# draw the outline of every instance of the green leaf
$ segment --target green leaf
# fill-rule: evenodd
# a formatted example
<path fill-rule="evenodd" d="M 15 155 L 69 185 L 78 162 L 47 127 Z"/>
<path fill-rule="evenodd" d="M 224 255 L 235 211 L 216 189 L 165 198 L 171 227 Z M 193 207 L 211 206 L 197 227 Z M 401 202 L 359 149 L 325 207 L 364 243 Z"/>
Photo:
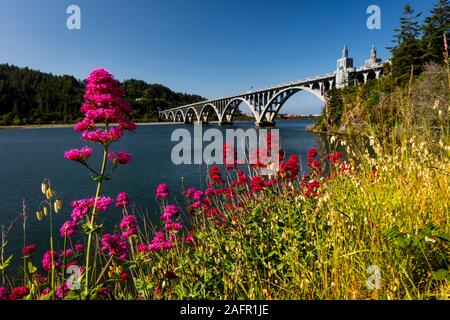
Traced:
<path fill-rule="evenodd" d="M 445 281 L 450 281 L 450 275 L 449 271 L 444 269 L 439 269 L 441 270 L 433 271 L 433 278 L 438 281 L 442 281 L 447 280 Z"/>
<path fill-rule="evenodd" d="M 14 255 L 10 255 L 3 264 L 0 264 L 0 271 L 2 271 L 6 269 L 8 267 L 12 260 L 13 256 Z"/>
<path fill-rule="evenodd" d="M 27 265 L 28 271 L 30 274 L 34 274 L 37 270 L 37 268 L 33 265 L 31 261 L 28 261 Z"/>

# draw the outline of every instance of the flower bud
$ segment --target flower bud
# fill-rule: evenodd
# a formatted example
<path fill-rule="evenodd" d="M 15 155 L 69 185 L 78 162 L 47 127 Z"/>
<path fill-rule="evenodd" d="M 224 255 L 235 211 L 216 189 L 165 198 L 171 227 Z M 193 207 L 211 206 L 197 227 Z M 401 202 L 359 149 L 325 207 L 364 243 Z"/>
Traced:
<path fill-rule="evenodd" d="M 62 205 L 62 201 L 60 199 L 56 199 L 58 200 L 55 200 L 54 205 L 55 212 L 58 213 L 59 211 L 60 209 L 61 211 Z"/>
<path fill-rule="evenodd" d="M 45 206 L 43 210 L 44 216 L 47 216 L 48 214 L 48 208 L 46 207 Z"/>
<path fill-rule="evenodd" d="M 36 213 L 37 218 L 40 222 L 42 220 L 43 216 L 42 212 L 39 210 L 37 210 Z"/>
<path fill-rule="evenodd" d="M 46 198 L 49 200 L 53 197 L 55 193 L 53 189 L 49 188 L 48 188 L 46 192 Z"/>
<path fill-rule="evenodd" d="M 45 195 L 46 195 L 47 187 L 46 183 L 44 181 L 41 185 L 41 192 Z"/>

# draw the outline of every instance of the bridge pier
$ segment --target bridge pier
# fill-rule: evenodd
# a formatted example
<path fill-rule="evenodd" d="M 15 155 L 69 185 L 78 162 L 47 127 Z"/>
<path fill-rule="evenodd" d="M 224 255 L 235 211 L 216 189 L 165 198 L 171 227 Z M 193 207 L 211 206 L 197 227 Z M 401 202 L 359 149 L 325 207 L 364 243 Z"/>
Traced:
<path fill-rule="evenodd" d="M 260 122 L 256 122 L 255 124 L 257 128 L 271 127 L 275 127 L 276 126 L 276 122 L 274 121 L 262 121 Z"/>

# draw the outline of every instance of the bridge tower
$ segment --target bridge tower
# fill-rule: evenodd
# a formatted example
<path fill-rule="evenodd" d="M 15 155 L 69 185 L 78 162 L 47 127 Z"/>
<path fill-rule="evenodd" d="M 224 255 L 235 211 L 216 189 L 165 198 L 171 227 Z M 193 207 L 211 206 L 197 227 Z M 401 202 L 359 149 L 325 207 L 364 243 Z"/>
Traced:
<path fill-rule="evenodd" d="M 349 52 L 347 46 L 344 46 L 344 48 L 342 52 L 342 56 L 341 58 L 337 60 L 336 82 L 336 88 L 342 88 L 351 85 L 350 80 L 351 80 L 349 75 L 350 73 L 350 69 L 353 69 L 353 58 L 349 58 Z"/>

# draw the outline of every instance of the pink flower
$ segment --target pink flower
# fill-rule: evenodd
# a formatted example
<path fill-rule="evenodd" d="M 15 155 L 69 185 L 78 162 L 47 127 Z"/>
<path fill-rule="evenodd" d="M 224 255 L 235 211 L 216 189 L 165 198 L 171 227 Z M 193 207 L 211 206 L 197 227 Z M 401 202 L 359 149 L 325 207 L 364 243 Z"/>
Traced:
<path fill-rule="evenodd" d="M 44 270 L 48 272 L 51 271 L 52 267 L 52 255 L 53 257 L 54 263 L 54 267 L 57 268 L 61 266 L 61 262 L 59 260 L 59 255 L 57 252 L 53 252 L 53 255 L 51 251 L 47 251 L 46 253 L 45 251 L 42 261 L 42 265 Z"/>
<path fill-rule="evenodd" d="M 114 199 L 104 196 L 99 196 L 96 201 L 95 197 L 88 199 L 84 199 L 71 202 L 70 205 L 73 209 L 71 217 L 74 222 L 78 222 L 82 220 L 86 215 L 90 211 L 88 210 L 92 209 L 95 204 L 96 210 L 102 211 L 106 211 L 110 205 L 114 203 Z"/>
<path fill-rule="evenodd" d="M 81 132 L 93 129 L 95 128 L 95 124 L 93 120 L 88 118 L 86 118 L 76 124 L 74 128 L 76 132 Z"/>
<path fill-rule="evenodd" d="M 139 243 L 137 246 L 137 251 L 140 253 L 146 253 L 150 251 L 149 245 L 143 243 Z"/>
<path fill-rule="evenodd" d="M 181 223 L 177 222 L 173 222 L 170 220 L 166 220 L 166 224 L 165 229 L 167 231 L 171 231 L 175 232 L 179 231 L 182 227 Z"/>
<path fill-rule="evenodd" d="M 189 245 L 193 242 L 194 242 L 194 240 L 193 236 L 191 232 L 188 232 L 188 233 L 186 237 L 185 242 L 188 246 Z"/>
<path fill-rule="evenodd" d="M 131 155 L 128 153 L 121 151 L 117 152 L 110 152 L 109 154 L 109 158 L 113 163 L 115 165 L 120 165 L 118 164 L 124 165 L 130 162 L 131 160 Z"/>
<path fill-rule="evenodd" d="M 60 256 L 67 257 L 73 255 L 73 253 L 74 253 L 72 249 L 68 249 L 66 250 L 62 252 L 61 252 Z"/>
<path fill-rule="evenodd" d="M 128 205 L 129 203 L 129 199 L 128 195 L 124 192 L 120 193 L 119 193 L 116 200 L 116 207 L 124 207 Z"/>
<path fill-rule="evenodd" d="M 71 202 L 70 205 L 71 206 L 73 210 L 72 211 L 71 217 L 74 222 L 78 222 L 82 220 L 86 215 L 91 207 L 90 200 L 88 199 L 81 199 L 83 200 L 79 200 Z"/>
<path fill-rule="evenodd" d="M 193 196 L 194 200 L 196 201 L 200 201 L 204 194 L 202 191 L 196 191 Z"/>
<path fill-rule="evenodd" d="M 76 223 L 72 221 L 66 221 L 62 226 L 60 229 L 61 236 L 64 238 L 65 237 L 70 237 L 77 232 L 78 228 Z"/>
<path fill-rule="evenodd" d="M 177 216 L 179 213 L 178 208 L 174 205 L 167 205 L 164 209 L 164 213 L 161 217 L 162 220 L 168 220 L 172 218 L 173 216 Z"/>
<path fill-rule="evenodd" d="M 9 298 L 11 300 L 23 300 L 23 298 L 30 294 L 30 289 L 26 286 L 22 286 L 13 289 Z"/>
<path fill-rule="evenodd" d="M 188 198 L 192 198 L 194 195 L 196 191 L 195 188 L 188 188 L 187 192 L 186 193 L 186 194 Z"/>
<path fill-rule="evenodd" d="M 308 157 L 313 158 L 317 155 L 317 150 L 315 148 L 311 148 L 307 151 Z"/>
<path fill-rule="evenodd" d="M 4 287 L 0 287 L 0 301 L 8 300 L 9 291 L 8 289 Z"/>
<path fill-rule="evenodd" d="M 114 203 L 114 199 L 105 196 L 101 196 L 97 198 L 97 201 L 95 201 L 95 197 L 92 197 L 90 200 L 93 208 L 95 204 L 96 211 L 97 210 L 102 211 L 106 211 L 110 205 Z"/>
<path fill-rule="evenodd" d="M 100 288 L 97 293 L 99 296 L 106 297 L 109 295 L 109 288 L 107 287 L 102 287 L 104 288 Z"/>
<path fill-rule="evenodd" d="M 84 244 L 76 244 L 74 247 L 76 251 L 79 251 L 84 250 Z"/>
<path fill-rule="evenodd" d="M 162 184 L 158 185 L 156 193 L 156 198 L 159 199 L 168 198 L 169 196 L 169 190 L 167 185 L 165 184 Z"/>
<path fill-rule="evenodd" d="M 69 160 L 74 161 L 81 162 L 79 163 L 84 163 L 88 160 L 92 153 L 93 149 L 86 146 L 81 149 L 72 149 L 70 150 L 65 152 L 64 157 Z"/>
<path fill-rule="evenodd" d="M 62 299 L 68 294 L 69 290 L 69 289 L 66 283 L 63 283 L 65 284 L 59 286 L 56 291 L 56 296 L 61 299 Z"/>
<path fill-rule="evenodd" d="M 112 128 L 108 130 L 106 130 L 98 129 L 94 131 L 84 131 L 81 136 L 82 139 L 97 143 L 103 144 L 104 145 L 108 144 L 112 142 L 118 141 L 122 138 L 123 134 L 123 130 L 119 128 L 115 127 Z"/>
<path fill-rule="evenodd" d="M 34 244 L 30 244 L 30 245 L 23 247 L 22 252 L 23 256 L 29 256 L 35 251 L 36 247 L 36 245 Z"/>
<path fill-rule="evenodd" d="M 190 208 L 195 210 L 199 208 L 201 205 L 202 204 L 201 201 L 197 201 L 190 205 Z"/>
<path fill-rule="evenodd" d="M 101 250 L 104 252 L 108 251 L 108 255 L 116 257 L 118 257 L 121 259 L 126 259 L 128 251 L 128 245 L 125 239 L 121 236 L 114 234 L 115 235 L 105 234 L 102 238 L 101 242 L 102 246 Z"/>
<path fill-rule="evenodd" d="M 137 234 L 137 221 L 135 216 L 131 215 L 126 215 L 122 220 L 119 227 L 122 232 L 122 237 L 127 238 L 133 235 Z"/>
<path fill-rule="evenodd" d="M 150 245 L 149 246 L 149 250 L 153 250 L 157 251 L 165 249 L 165 250 L 170 249 L 174 247 L 173 243 L 169 240 L 167 240 L 165 235 L 162 231 L 158 231 L 155 235 Z"/>

